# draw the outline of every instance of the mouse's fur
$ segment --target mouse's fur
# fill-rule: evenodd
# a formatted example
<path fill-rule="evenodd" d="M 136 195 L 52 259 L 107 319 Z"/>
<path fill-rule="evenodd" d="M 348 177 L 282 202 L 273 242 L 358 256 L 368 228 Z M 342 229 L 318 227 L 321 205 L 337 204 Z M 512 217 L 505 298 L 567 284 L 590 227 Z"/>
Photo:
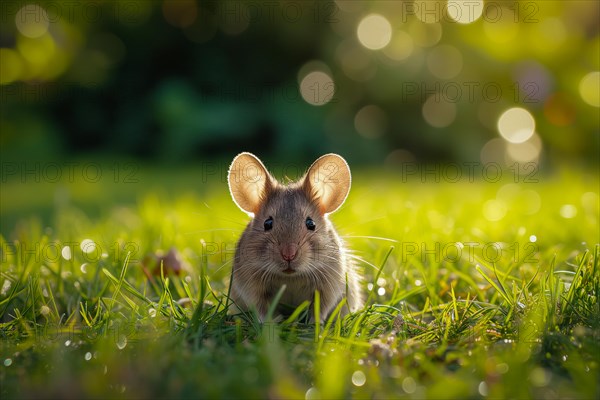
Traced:
<path fill-rule="evenodd" d="M 263 321 L 269 306 L 282 286 L 286 286 L 280 301 L 280 311 L 286 306 L 292 310 L 306 300 L 313 303 L 315 290 L 320 292 L 320 319 L 324 320 L 343 298 L 347 296 L 347 306 L 343 306 L 342 313 L 359 309 L 363 305 L 358 278 L 341 241 L 327 215 L 340 207 L 345 200 L 350 188 L 351 179 L 349 167 L 343 158 L 335 154 L 327 154 L 315 161 L 305 176 L 298 181 L 287 185 L 281 184 L 270 175 L 260 160 L 250 153 L 241 153 L 233 161 L 229 171 L 228 180 L 233 199 L 240 208 L 253 217 L 242 234 L 237 246 L 233 265 L 231 295 L 236 306 L 244 310 L 255 308 Z M 314 221 L 314 230 L 309 229 L 307 219 Z M 272 222 L 268 230 L 264 224 L 269 218 Z"/>

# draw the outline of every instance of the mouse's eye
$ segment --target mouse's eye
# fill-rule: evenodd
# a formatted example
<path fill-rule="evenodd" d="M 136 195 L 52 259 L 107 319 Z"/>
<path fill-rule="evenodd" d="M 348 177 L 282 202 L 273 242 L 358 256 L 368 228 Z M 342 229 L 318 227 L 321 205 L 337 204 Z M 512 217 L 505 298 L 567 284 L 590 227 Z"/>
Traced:
<path fill-rule="evenodd" d="M 309 217 L 308 216 L 305 222 L 307 229 L 313 231 L 315 230 L 316 226 L 315 222 Z"/>
<path fill-rule="evenodd" d="M 265 220 L 264 225 L 265 232 L 266 231 L 268 231 L 272 229 L 273 225 L 273 218 L 270 216 L 269 218 Z"/>

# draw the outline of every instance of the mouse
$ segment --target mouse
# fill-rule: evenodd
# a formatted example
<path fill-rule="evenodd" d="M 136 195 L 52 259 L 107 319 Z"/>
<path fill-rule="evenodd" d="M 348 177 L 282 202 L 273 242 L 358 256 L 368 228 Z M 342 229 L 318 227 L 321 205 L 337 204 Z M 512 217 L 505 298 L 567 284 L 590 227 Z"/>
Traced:
<path fill-rule="evenodd" d="M 344 297 L 346 301 L 340 311 L 340 317 L 363 307 L 359 275 L 346 247 L 329 218 L 330 214 L 338 210 L 346 200 L 351 186 L 351 174 L 349 166 L 343 157 L 335 153 L 326 154 L 317 159 L 299 180 L 286 183 L 278 182 L 268 171 L 259 158 L 249 152 L 242 152 L 233 159 L 228 172 L 228 183 L 231 195 L 236 205 L 251 218 L 238 240 L 233 261 L 230 295 L 235 307 L 240 311 L 256 310 L 259 320 L 264 322 L 271 304 L 281 289 L 285 286 L 277 307 L 277 319 L 282 317 L 307 300 L 310 304 L 309 322 L 315 322 L 314 307 L 315 291 L 319 292 L 319 320 L 324 322 Z"/>

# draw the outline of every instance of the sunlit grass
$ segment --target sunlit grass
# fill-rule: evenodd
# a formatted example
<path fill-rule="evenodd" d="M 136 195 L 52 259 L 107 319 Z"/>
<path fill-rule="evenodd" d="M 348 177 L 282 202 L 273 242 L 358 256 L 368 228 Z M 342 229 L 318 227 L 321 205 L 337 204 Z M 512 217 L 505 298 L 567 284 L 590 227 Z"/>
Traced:
<path fill-rule="evenodd" d="M 188 180 L 160 191 L 161 179 L 139 190 L 135 204 L 106 202 L 93 217 L 71 203 L 61 205 L 46 224 L 34 217 L 18 224 L 2 239 L 0 380 L 2 397 L 275 397 L 310 398 L 367 397 L 460 398 L 471 397 L 542 398 L 597 398 L 599 394 L 600 346 L 598 199 L 597 176 L 574 174 L 557 178 L 541 177 L 538 182 L 516 184 L 510 178 L 497 182 L 427 182 L 374 172 L 356 173 L 349 201 L 332 218 L 364 276 L 363 286 L 368 300 L 365 310 L 342 319 L 331 318 L 320 325 L 305 325 L 307 304 L 283 321 L 261 324 L 252 314 L 228 315 L 228 286 L 235 242 L 248 220 L 231 201 L 224 182 L 217 181 L 196 190 Z M 172 248 L 178 259 L 160 264 L 160 259 Z M 111 196 L 100 187 L 104 200 Z"/>

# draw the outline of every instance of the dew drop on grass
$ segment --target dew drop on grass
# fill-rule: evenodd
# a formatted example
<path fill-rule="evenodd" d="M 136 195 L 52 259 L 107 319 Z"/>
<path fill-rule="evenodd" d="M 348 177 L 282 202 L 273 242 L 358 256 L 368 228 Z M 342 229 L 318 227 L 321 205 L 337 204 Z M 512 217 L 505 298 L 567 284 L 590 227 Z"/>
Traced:
<path fill-rule="evenodd" d="M 152 318 L 156 317 L 156 309 L 152 308 L 151 307 L 148 311 L 150 317 Z"/>
<path fill-rule="evenodd" d="M 11 280 L 10 282 L 7 278 L 3 283 L 2 288 L 0 292 L 0 294 L 5 295 L 7 294 L 11 286 Z"/>
<path fill-rule="evenodd" d="M 93 240 L 89 239 L 85 239 L 80 243 L 80 247 L 83 252 L 87 254 L 94 252 L 96 249 L 96 244 Z"/>
<path fill-rule="evenodd" d="M 86 361 L 92 360 L 91 359 L 92 357 L 92 353 L 91 352 L 87 352 L 84 357 Z"/>
<path fill-rule="evenodd" d="M 422 285 L 422 281 L 420 280 L 415 280 L 415 286 L 419 287 L 420 286 Z"/>
<path fill-rule="evenodd" d="M 68 246 L 64 246 L 61 251 L 61 253 L 62 257 L 66 260 L 71 260 L 72 256 L 71 248 Z"/>
<path fill-rule="evenodd" d="M 416 384 L 415 380 L 411 377 L 407 377 L 403 380 L 402 385 L 402 389 L 407 393 L 414 393 L 416 389 Z"/>
<path fill-rule="evenodd" d="M 71 344 L 72 343 L 71 340 L 66 340 L 64 344 L 65 344 L 66 347 L 69 347 Z"/>
<path fill-rule="evenodd" d="M 537 241 L 537 237 L 536 235 L 532 235 L 529 237 L 529 241 L 533 243 L 535 243 Z"/>
<path fill-rule="evenodd" d="M 121 350 L 125 348 L 127 346 L 128 340 L 127 342 L 127 337 L 124 335 L 119 335 L 119 336 L 116 343 L 117 347 Z"/>
<path fill-rule="evenodd" d="M 354 372 L 351 379 L 352 379 L 352 383 L 356 386 L 360 386 L 359 387 L 364 385 L 366 381 L 366 377 L 364 373 L 361 371 L 358 370 Z"/>
<path fill-rule="evenodd" d="M 11 366 L 13 362 L 14 361 L 10 358 L 8 358 L 4 360 L 4 366 L 7 367 Z"/>
<path fill-rule="evenodd" d="M 80 268 L 81 272 L 84 274 L 88 273 L 87 272 L 87 265 L 88 265 L 87 263 L 83 263 Z"/>
<path fill-rule="evenodd" d="M 384 287 L 380 287 L 377 292 L 378 294 L 378 295 L 382 296 L 385 295 L 386 291 Z"/>
<path fill-rule="evenodd" d="M 500 363 L 496 365 L 496 371 L 501 374 L 503 374 L 507 373 L 509 369 L 509 365 L 505 363 Z"/>
<path fill-rule="evenodd" d="M 49 315 L 50 311 L 50 308 L 46 305 L 44 305 L 40 307 L 40 314 L 44 316 L 45 316 Z"/>
<path fill-rule="evenodd" d="M 386 284 L 386 279 L 381 277 L 377 279 L 377 285 L 380 286 L 385 286 Z"/>
<path fill-rule="evenodd" d="M 479 383 L 478 390 L 481 396 L 487 396 L 488 394 L 488 388 L 486 382 L 483 381 Z"/>
<path fill-rule="evenodd" d="M 321 397 L 319 391 L 314 387 L 312 387 L 308 389 L 305 394 L 305 399 L 308 400 L 315 400 L 320 398 Z"/>
<path fill-rule="evenodd" d="M 368 283 L 367 287 L 370 292 L 373 288 L 374 287 L 373 283 Z"/>

